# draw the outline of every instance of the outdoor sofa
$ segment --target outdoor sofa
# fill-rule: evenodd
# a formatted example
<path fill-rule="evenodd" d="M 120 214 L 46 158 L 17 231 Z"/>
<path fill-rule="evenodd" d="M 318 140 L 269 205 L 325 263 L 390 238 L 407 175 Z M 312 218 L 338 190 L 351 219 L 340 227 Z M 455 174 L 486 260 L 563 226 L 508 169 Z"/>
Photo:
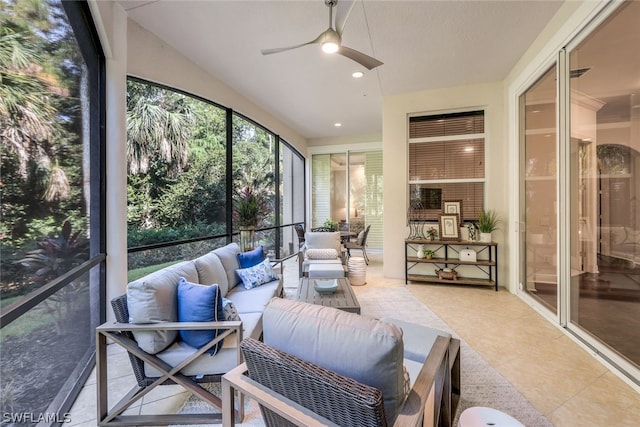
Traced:
<path fill-rule="evenodd" d="M 252 287 L 240 279 L 239 272 L 247 280 L 247 272 L 262 271 L 269 260 L 261 261 L 249 268 L 241 268 L 241 262 L 255 263 L 260 251 L 242 254 L 237 244 L 232 243 L 193 260 L 180 262 L 152 273 L 128 284 L 126 294 L 112 300 L 116 323 L 108 322 L 97 328 L 97 369 L 98 425 L 166 425 L 176 423 L 212 423 L 212 414 L 135 416 L 121 414 L 158 385 L 178 383 L 207 402 L 221 408 L 221 399 L 198 385 L 203 382 L 219 381 L 222 375 L 242 362 L 239 344 L 245 337 L 259 338 L 262 334 L 262 316 L 265 305 L 274 297 L 281 297 L 283 292 L 282 275 L 273 275 L 270 281 Z M 107 398 L 107 340 L 111 340 L 128 350 L 137 384 L 128 395 L 110 409 Z M 206 320 L 190 318 L 187 322 L 179 320 L 180 311 L 191 316 L 201 313 L 199 302 L 209 297 L 199 297 L 199 292 L 214 293 L 216 303 L 224 298 L 227 306 L 215 305 L 215 318 Z M 191 334 L 205 332 L 206 338 L 197 335 L 189 340 L 203 341 L 199 349 L 186 342 L 183 333 Z M 197 306 L 199 310 L 180 310 L 185 301 Z M 219 308 L 227 311 L 222 321 Z M 187 299 L 185 291 L 196 292 Z M 237 415 L 242 418 L 242 404 Z M 214 330 L 215 336 L 206 335 Z M 269 272 L 263 279 L 268 280 Z"/>

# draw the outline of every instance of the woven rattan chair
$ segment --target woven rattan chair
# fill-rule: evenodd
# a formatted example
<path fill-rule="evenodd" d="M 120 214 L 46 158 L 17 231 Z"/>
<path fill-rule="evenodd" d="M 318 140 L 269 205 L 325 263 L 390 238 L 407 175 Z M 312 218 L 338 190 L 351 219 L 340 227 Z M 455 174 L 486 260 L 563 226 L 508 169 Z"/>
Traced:
<path fill-rule="evenodd" d="M 299 245 L 299 249 L 301 249 L 305 242 L 305 233 L 304 226 L 300 224 L 295 224 L 294 228 L 297 234 Z"/>
<path fill-rule="evenodd" d="M 199 383 L 220 382 L 222 374 L 191 377 L 180 374 L 181 370 L 220 341 L 234 332 L 238 341 L 242 340 L 242 321 L 210 322 L 167 322 L 151 324 L 128 324 L 129 316 L 126 294 L 112 300 L 111 304 L 116 318 L 116 323 L 105 323 L 97 328 L 96 356 L 98 411 L 98 425 L 102 426 L 109 425 L 130 426 L 182 424 L 209 424 L 222 418 L 221 414 L 129 415 L 122 415 L 123 412 L 157 386 L 171 384 L 179 384 L 188 391 L 217 408 L 222 408 L 221 398 L 200 387 Z M 155 355 L 147 353 L 139 347 L 132 333 L 135 330 L 204 330 L 219 329 L 219 335 L 177 366 L 171 366 Z M 137 384 L 129 393 L 110 409 L 107 397 L 107 353 L 106 346 L 107 340 L 111 340 L 125 349 L 128 353 Z M 148 377 L 145 373 L 145 362 L 164 374 L 159 377 Z M 238 410 L 232 410 L 239 419 L 243 418 L 243 401 L 239 400 Z M 238 346 L 238 364 L 242 360 Z"/>
<path fill-rule="evenodd" d="M 351 249 L 358 249 L 362 251 L 364 259 L 367 265 L 369 264 L 369 259 L 366 252 L 366 243 L 368 235 L 371 225 L 368 225 L 364 231 L 362 239 L 360 243 L 351 241 L 345 243 L 344 245 L 347 251 L 348 256 L 351 257 Z"/>
<path fill-rule="evenodd" d="M 234 404 L 234 390 L 255 399 L 259 404 L 267 427 L 294 426 L 314 427 L 318 426 L 369 427 L 386 426 L 382 394 L 380 390 L 363 384 L 276 349 L 259 341 L 248 338 L 240 345 L 246 362 L 223 376 L 223 427 L 231 427 L 236 424 L 232 416 Z M 394 423 L 394 427 L 441 426 L 450 425 L 451 419 L 446 400 L 451 398 L 449 371 L 449 352 L 450 338 L 439 336 L 436 341 Z"/>

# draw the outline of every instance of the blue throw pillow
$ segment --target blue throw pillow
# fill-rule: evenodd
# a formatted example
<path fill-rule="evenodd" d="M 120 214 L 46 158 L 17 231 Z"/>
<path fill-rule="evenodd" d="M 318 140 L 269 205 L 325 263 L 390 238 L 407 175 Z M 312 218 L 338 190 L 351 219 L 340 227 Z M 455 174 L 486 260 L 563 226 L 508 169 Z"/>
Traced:
<path fill-rule="evenodd" d="M 265 259 L 264 251 L 262 246 L 260 246 L 255 249 L 247 252 L 242 253 L 238 253 L 237 256 L 241 269 L 252 267 L 264 261 Z"/>
<path fill-rule="evenodd" d="M 209 286 L 191 283 L 182 278 L 179 279 L 177 294 L 178 302 L 178 322 L 193 322 L 224 321 L 225 319 L 223 310 L 222 299 L 218 285 L 214 284 Z M 212 330 L 180 330 L 179 334 L 183 341 L 195 348 L 199 348 L 205 345 L 218 335 L 218 329 Z M 222 346 L 222 340 L 208 351 L 213 356 Z"/>
<path fill-rule="evenodd" d="M 241 279 L 246 289 L 251 289 L 274 280 L 278 280 L 278 277 L 271 266 L 269 259 L 267 257 L 264 261 L 252 267 L 235 270 Z"/>

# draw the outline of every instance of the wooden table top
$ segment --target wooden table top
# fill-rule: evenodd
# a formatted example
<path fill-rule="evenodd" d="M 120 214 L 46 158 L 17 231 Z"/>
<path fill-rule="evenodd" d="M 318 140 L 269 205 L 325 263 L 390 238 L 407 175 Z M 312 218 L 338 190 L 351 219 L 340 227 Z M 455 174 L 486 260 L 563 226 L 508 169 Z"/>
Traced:
<path fill-rule="evenodd" d="M 347 278 L 338 278 L 338 288 L 333 294 L 319 294 L 314 288 L 316 278 L 302 277 L 300 283 L 296 297 L 297 300 L 309 303 L 331 307 L 345 311 L 360 314 L 360 305 L 355 295 Z M 326 279 L 317 279 L 320 280 L 328 280 Z"/>

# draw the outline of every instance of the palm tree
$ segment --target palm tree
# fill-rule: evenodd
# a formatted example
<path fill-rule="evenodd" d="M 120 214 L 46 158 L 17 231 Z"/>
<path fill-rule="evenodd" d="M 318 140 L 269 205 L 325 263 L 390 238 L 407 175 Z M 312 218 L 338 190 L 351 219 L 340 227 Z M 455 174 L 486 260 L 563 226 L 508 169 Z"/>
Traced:
<path fill-rule="evenodd" d="M 195 120 L 191 105 L 185 97 L 177 93 L 164 90 L 152 85 L 129 81 L 127 88 L 127 152 L 130 174 L 147 173 L 153 160 L 159 159 L 167 163 L 171 174 L 179 173 L 186 165 L 188 160 L 188 143 L 194 128 Z"/>
<path fill-rule="evenodd" d="M 8 27 L 1 27 L 0 32 L 0 100 L 0 139 L 4 148 L 18 156 L 20 174 L 27 178 L 27 163 L 31 160 L 47 157 L 48 143 L 52 136 L 55 110 L 49 101 L 49 92 L 47 87 L 37 74 L 36 70 L 40 69 L 41 60 L 30 40 L 21 33 L 16 33 Z"/>

